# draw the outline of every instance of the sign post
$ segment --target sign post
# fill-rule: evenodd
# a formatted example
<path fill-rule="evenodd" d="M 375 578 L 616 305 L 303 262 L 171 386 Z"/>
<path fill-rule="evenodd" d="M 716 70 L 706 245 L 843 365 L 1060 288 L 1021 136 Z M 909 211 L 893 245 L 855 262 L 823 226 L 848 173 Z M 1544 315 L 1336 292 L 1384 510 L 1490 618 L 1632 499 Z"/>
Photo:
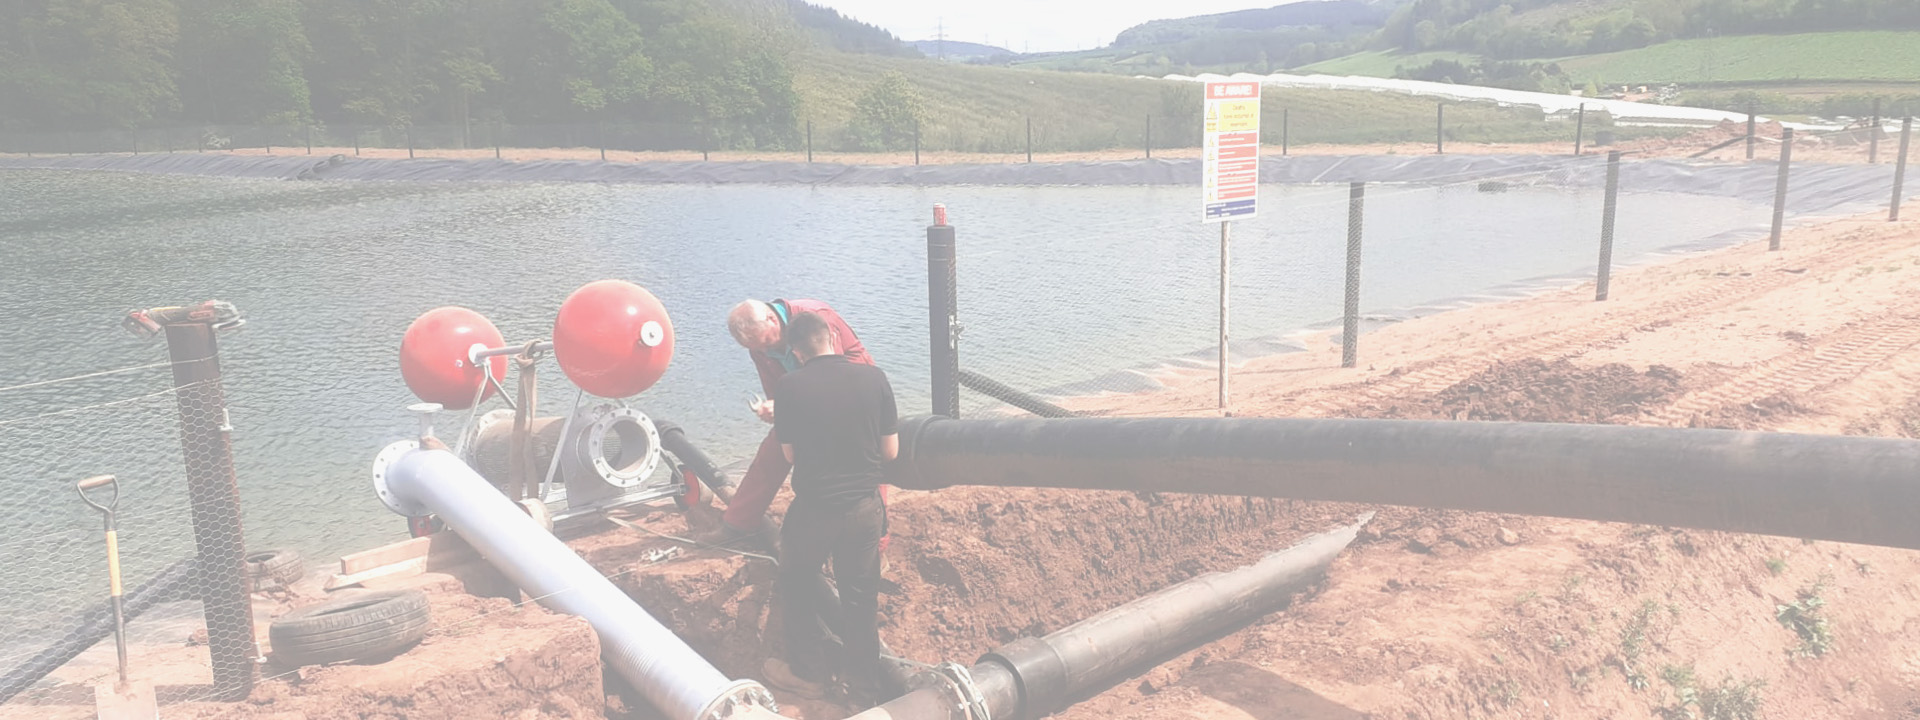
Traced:
<path fill-rule="evenodd" d="M 1256 82 L 1210 82 L 1206 84 L 1204 105 L 1203 204 L 1203 222 L 1220 224 L 1220 289 L 1218 367 L 1218 403 L 1221 410 L 1227 409 L 1229 391 L 1229 311 L 1231 219 L 1255 217 L 1259 171 L 1260 84 Z"/>

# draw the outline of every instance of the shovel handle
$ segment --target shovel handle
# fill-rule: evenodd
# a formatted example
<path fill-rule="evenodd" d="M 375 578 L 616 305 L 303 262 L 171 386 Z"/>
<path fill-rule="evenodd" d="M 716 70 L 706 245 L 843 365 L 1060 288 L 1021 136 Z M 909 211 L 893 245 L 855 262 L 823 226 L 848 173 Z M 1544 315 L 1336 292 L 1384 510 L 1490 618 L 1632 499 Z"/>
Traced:
<path fill-rule="evenodd" d="M 111 475 L 99 475 L 80 480 L 76 486 L 78 491 L 84 502 L 102 512 L 111 514 L 117 507 L 119 492 L 116 476 Z M 112 492 L 109 500 L 104 504 L 96 502 L 87 492 L 104 486 L 111 488 Z"/>

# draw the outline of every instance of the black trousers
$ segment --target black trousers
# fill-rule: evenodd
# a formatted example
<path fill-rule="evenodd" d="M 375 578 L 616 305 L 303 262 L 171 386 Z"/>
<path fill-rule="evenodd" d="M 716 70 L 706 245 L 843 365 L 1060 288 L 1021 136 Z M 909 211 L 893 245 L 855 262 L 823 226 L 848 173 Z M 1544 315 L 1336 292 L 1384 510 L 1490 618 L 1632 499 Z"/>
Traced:
<path fill-rule="evenodd" d="M 887 525 L 885 508 L 877 493 L 854 502 L 831 505 L 796 499 L 788 509 L 782 526 L 779 583 L 786 654 L 793 673 L 806 680 L 820 682 L 838 678 L 860 687 L 880 686 L 880 643 L 877 624 L 881 561 L 879 545 Z M 838 593 L 837 608 L 830 592 L 823 592 L 825 565 L 831 559 Z M 826 627 L 833 627 L 841 634 L 842 650 L 836 654 L 826 636 Z"/>

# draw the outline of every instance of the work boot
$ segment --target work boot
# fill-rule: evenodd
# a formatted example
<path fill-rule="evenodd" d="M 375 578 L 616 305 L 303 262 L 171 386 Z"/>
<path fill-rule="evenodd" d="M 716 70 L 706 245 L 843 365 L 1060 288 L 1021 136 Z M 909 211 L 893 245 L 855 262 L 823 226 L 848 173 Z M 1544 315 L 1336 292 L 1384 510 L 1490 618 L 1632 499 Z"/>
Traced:
<path fill-rule="evenodd" d="M 796 675 L 784 660 L 777 658 L 768 658 L 763 665 L 763 673 L 769 685 L 777 689 L 792 693 L 804 698 L 814 700 L 825 700 L 827 696 L 828 683 L 810 681 Z"/>

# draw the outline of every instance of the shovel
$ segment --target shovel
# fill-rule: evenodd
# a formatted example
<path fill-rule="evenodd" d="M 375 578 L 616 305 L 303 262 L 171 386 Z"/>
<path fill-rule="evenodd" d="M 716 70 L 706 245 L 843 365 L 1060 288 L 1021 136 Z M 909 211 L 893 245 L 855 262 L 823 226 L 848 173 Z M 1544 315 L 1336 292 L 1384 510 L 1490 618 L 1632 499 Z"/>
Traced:
<path fill-rule="evenodd" d="M 132 682 L 128 676 L 128 663 L 122 583 L 118 557 L 116 513 L 119 496 L 117 481 L 113 475 L 102 475 L 81 480 L 76 489 L 85 503 L 103 513 L 111 597 L 114 614 L 116 643 L 118 661 L 118 681 L 112 686 L 101 685 L 94 688 L 98 720 L 153 720 L 158 717 L 156 697 L 152 685 L 146 681 Z M 110 488 L 111 493 L 104 504 L 93 500 L 88 491 L 102 487 Z"/>

